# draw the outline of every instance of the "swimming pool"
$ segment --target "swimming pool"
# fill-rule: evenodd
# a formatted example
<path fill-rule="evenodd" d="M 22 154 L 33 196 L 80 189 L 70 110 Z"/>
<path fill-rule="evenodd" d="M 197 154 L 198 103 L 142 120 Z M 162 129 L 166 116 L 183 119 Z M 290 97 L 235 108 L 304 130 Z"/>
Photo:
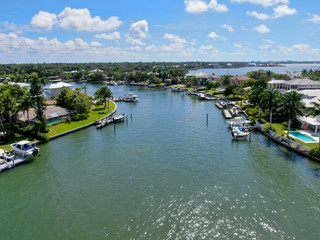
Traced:
<path fill-rule="evenodd" d="M 297 138 L 302 141 L 307 142 L 316 142 L 316 140 L 315 140 L 311 137 L 305 134 L 295 131 L 289 133 L 291 134 L 291 135 Z"/>

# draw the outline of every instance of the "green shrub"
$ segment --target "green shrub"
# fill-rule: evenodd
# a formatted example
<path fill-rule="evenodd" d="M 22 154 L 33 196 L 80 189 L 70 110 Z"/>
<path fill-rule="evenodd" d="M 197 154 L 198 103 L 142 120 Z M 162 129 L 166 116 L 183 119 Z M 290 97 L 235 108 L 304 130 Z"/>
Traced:
<path fill-rule="evenodd" d="M 78 114 L 71 117 L 72 122 L 73 121 L 78 121 L 85 120 L 90 116 L 87 114 Z"/>
<path fill-rule="evenodd" d="M 316 157 L 320 158 L 320 152 L 319 148 L 315 148 L 309 151 L 310 156 Z"/>
<path fill-rule="evenodd" d="M 257 120 L 262 124 L 265 124 L 266 122 L 267 121 L 263 118 L 261 118 Z"/>

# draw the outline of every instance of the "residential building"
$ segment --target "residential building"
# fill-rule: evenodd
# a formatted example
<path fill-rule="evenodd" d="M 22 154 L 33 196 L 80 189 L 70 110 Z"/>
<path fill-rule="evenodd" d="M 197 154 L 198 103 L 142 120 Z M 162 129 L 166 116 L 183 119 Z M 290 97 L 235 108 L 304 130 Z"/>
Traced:
<path fill-rule="evenodd" d="M 245 81 L 251 80 L 250 79 L 248 76 L 244 75 L 237 75 L 231 78 L 231 83 L 234 84 L 238 84 L 238 85 Z"/>
<path fill-rule="evenodd" d="M 64 87 L 69 89 L 72 90 L 73 86 L 70 84 L 62 82 L 57 82 L 59 83 L 53 83 L 44 87 L 44 93 L 46 97 L 46 98 L 50 99 L 51 98 L 59 95 L 61 91 L 62 88 Z"/>
<path fill-rule="evenodd" d="M 308 89 L 320 89 L 320 83 L 319 81 L 315 81 L 308 79 L 295 79 L 287 81 L 285 80 L 275 80 L 273 79 L 272 81 L 268 82 L 268 87 L 277 89 L 281 91 L 295 90 Z"/>

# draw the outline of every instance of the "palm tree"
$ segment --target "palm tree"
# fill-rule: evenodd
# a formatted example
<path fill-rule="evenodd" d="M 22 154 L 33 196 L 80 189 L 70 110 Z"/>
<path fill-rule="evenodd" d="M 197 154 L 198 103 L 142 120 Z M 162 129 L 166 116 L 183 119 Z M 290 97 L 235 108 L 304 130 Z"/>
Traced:
<path fill-rule="evenodd" d="M 320 115 L 320 103 L 315 102 L 311 102 L 314 106 L 315 107 L 311 107 L 307 108 L 308 116 L 313 116 L 315 117 Z M 320 131 L 319 133 L 319 150 L 320 148 Z"/>
<path fill-rule="evenodd" d="M 305 107 L 304 108 L 304 103 L 302 102 L 303 96 L 297 92 L 295 91 L 290 91 L 292 92 L 287 92 L 282 95 L 280 106 L 281 111 L 286 112 L 284 113 L 288 114 L 288 126 L 287 137 L 288 139 L 291 125 L 291 120 L 296 118 L 299 114 L 299 116 L 303 115 L 303 111 Z"/>
<path fill-rule="evenodd" d="M 85 92 L 86 94 L 87 92 L 88 87 L 87 84 L 84 84 L 82 88 Z"/>
<path fill-rule="evenodd" d="M 263 93 L 265 89 L 261 87 L 256 87 L 258 88 L 254 88 L 252 92 L 250 93 L 249 98 L 250 103 L 254 105 L 254 106 L 258 106 L 259 108 L 258 120 L 259 118 L 260 120 L 261 114 L 261 105 L 262 93 Z"/>
<path fill-rule="evenodd" d="M 262 109 L 269 110 L 270 114 L 270 130 L 272 127 L 272 116 L 273 112 L 277 110 L 278 104 L 279 106 L 280 93 L 279 91 L 274 89 L 275 88 L 269 88 L 262 93 L 262 96 L 260 104 L 262 108 Z"/>
<path fill-rule="evenodd" d="M 95 92 L 95 97 L 102 100 L 105 104 L 104 108 L 106 108 L 106 105 L 107 99 L 112 97 L 112 93 L 110 89 L 106 86 L 103 86 Z M 108 101 L 108 110 L 109 108 L 109 99 Z"/>
<path fill-rule="evenodd" d="M 30 123 L 29 114 L 29 110 L 34 104 L 33 98 L 31 96 L 29 92 L 27 92 L 22 98 L 19 104 L 19 107 L 23 112 L 24 115 L 26 111 L 27 113 L 28 126 Z"/>

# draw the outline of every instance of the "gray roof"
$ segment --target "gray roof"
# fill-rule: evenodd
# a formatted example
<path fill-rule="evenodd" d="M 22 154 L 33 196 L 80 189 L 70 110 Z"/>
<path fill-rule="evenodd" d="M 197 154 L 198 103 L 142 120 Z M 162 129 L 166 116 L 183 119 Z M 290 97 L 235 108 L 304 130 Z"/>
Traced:
<path fill-rule="evenodd" d="M 315 85 L 320 86 L 320 82 L 318 81 L 316 81 L 308 79 L 293 79 L 295 80 L 290 80 L 286 82 L 286 84 L 291 85 Z"/>
<path fill-rule="evenodd" d="M 210 75 L 204 72 L 190 72 L 186 74 L 187 77 L 191 77 L 204 78 L 208 78 L 209 76 Z"/>

